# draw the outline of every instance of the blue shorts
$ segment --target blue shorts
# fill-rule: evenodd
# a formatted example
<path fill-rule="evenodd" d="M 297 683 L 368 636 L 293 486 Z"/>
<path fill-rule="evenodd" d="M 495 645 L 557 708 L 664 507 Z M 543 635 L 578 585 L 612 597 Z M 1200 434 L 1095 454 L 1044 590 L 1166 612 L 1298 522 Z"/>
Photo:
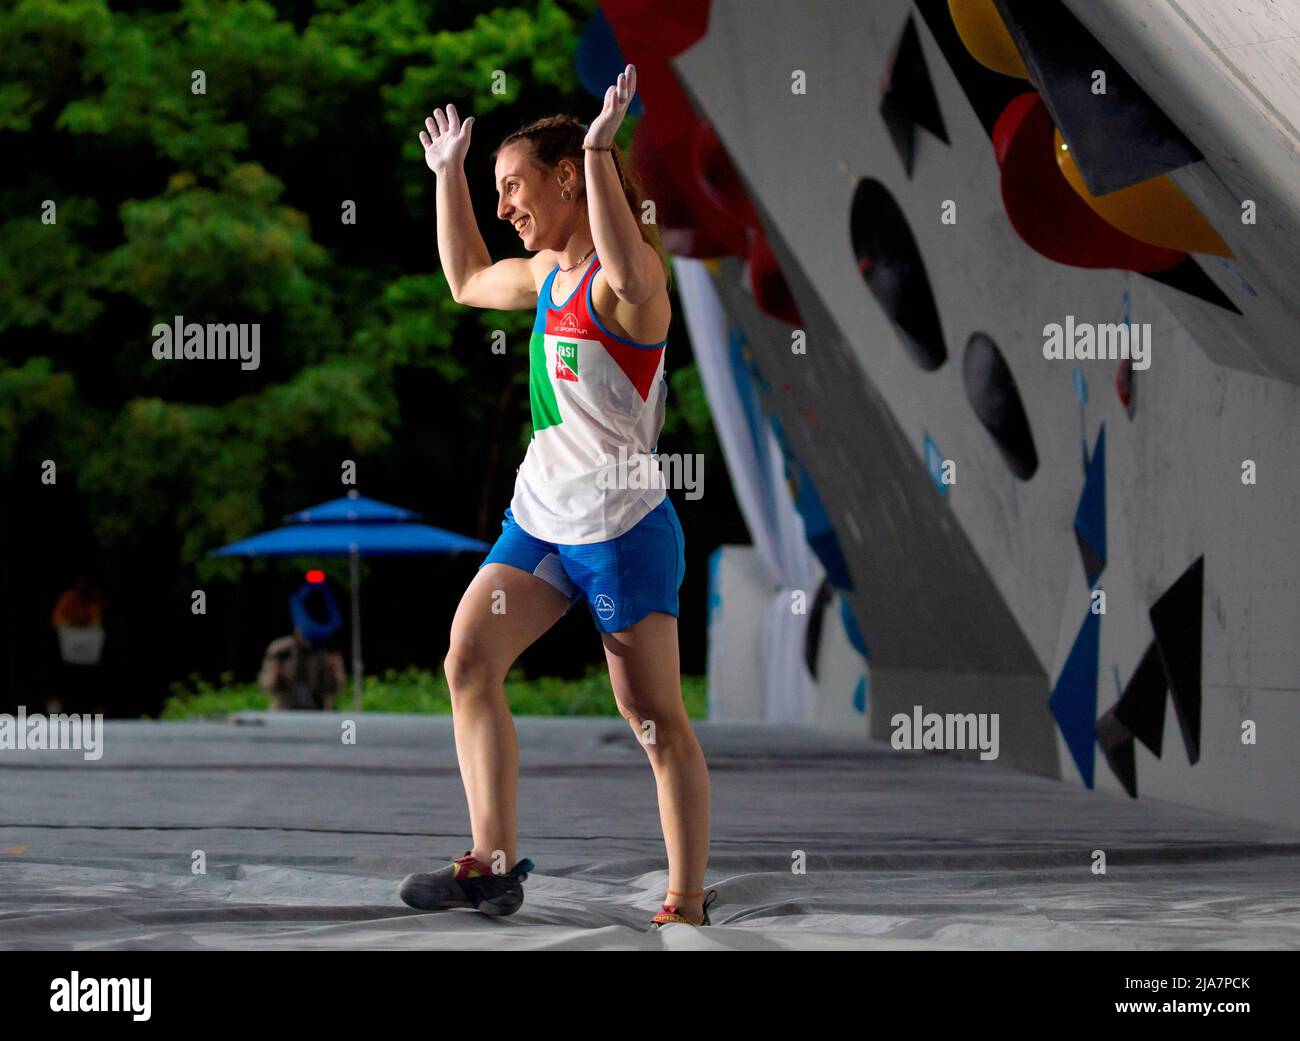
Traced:
<path fill-rule="evenodd" d="M 683 530 L 667 494 L 663 502 L 623 535 L 611 540 L 583 545 L 558 545 L 535 538 L 517 524 L 510 509 L 506 511 L 501 534 L 480 567 L 490 563 L 506 564 L 542 578 L 570 599 L 570 607 L 585 598 L 596 628 L 604 633 L 624 631 L 654 611 L 679 616 L 678 592 L 685 570 Z"/>

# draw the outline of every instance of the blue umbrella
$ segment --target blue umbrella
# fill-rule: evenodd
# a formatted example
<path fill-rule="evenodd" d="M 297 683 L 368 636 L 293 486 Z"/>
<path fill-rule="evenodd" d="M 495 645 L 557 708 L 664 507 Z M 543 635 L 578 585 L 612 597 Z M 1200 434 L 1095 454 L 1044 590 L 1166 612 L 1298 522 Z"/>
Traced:
<path fill-rule="evenodd" d="M 343 521 L 372 522 L 418 521 L 420 516 L 416 512 L 362 496 L 353 490 L 347 497 L 334 500 L 285 516 L 286 523 L 334 522 Z"/>
<path fill-rule="evenodd" d="M 427 554 L 448 554 L 472 551 L 486 552 L 489 547 L 483 542 L 424 524 L 374 522 L 362 523 L 330 522 L 311 522 L 275 529 L 237 542 L 216 551 L 214 555 L 260 557 L 283 556 L 350 556 L 354 548 L 362 556 L 393 556 Z"/>
<path fill-rule="evenodd" d="M 345 556 L 349 557 L 351 594 L 354 706 L 360 711 L 362 671 L 360 621 L 359 560 L 360 556 L 394 556 L 488 551 L 489 546 L 484 542 L 418 522 L 419 513 L 361 496 L 353 490 L 347 496 L 285 516 L 286 526 L 248 538 L 214 551 L 211 555 L 261 557 L 284 556 Z"/>

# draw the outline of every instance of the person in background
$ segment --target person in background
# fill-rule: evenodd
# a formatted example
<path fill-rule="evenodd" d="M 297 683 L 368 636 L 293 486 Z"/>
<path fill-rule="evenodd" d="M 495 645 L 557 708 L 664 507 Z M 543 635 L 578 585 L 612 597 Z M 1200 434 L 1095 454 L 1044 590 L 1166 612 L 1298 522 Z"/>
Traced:
<path fill-rule="evenodd" d="M 342 654 L 329 646 L 329 641 L 342 626 L 342 618 L 333 595 L 325 584 L 322 572 L 312 572 L 302 587 L 289 598 L 290 611 L 294 621 L 293 635 L 272 640 L 265 653 L 258 681 L 260 688 L 271 695 L 270 709 L 274 711 L 293 709 L 333 710 L 336 696 L 344 683 L 344 668 Z"/>
<path fill-rule="evenodd" d="M 307 643 L 316 648 L 325 648 L 342 626 L 342 616 L 335 598 L 325 583 L 322 572 L 309 572 L 308 580 L 289 598 L 290 612 L 296 629 Z"/>
<path fill-rule="evenodd" d="M 98 666 L 102 653 L 104 638 L 103 620 L 105 604 L 102 595 L 88 576 L 80 575 L 74 586 L 60 594 L 51 615 L 51 625 L 58 634 L 61 663 L 57 692 L 46 701 L 46 713 L 95 711 L 102 712 L 102 673 Z M 93 702 L 96 706 L 93 710 L 88 708 Z"/>
<path fill-rule="evenodd" d="M 56 628 L 67 626 L 79 628 L 98 627 L 102 625 L 103 613 L 103 603 L 102 596 L 88 577 L 82 574 L 78 579 L 74 586 L 61 594 L 52 613 L 51 624 Z"/>

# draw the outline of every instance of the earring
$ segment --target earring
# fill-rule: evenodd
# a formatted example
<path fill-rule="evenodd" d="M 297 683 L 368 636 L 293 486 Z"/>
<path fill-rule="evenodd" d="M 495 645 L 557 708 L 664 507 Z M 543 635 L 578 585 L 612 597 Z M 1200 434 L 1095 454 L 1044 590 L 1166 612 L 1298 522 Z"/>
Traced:
<path fill-rule="evenodd" d="M 571 197 L 571 190 L 567 187 L 562 190 L 561 194 L 561 198 L 566 202 L 570 201 Z"/>

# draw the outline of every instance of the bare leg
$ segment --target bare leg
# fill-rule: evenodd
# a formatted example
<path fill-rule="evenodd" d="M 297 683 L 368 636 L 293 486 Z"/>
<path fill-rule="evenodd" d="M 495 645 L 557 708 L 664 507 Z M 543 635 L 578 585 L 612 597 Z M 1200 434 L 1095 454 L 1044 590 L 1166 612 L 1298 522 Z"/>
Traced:
<path fill-rule="evenodd" d="M 656 781 L 661 821 L 669 865 L 669 893 L 664 902 L 676 905 L 685 916 L 694 920 L 702 918 L 703 884 L 708 859 L 710 820 L 710 789 L 707 765 L 685 711 L 681 693 L 677 619 L 664 613 L 653 613 L 621 633 L 602 634 L 613 688 L 620 713 L 627 719 L 647 753 Z"/>
<path fill-rule="evenodd" d="M 516 863 L 516 792 L 518 776 L 518 744 L 504 689 L 504 678 L 518 656 L 564 614 L 570 601 L 548 583 L 520 569 L 501 564 L 489 564 L 481 568 L 463 596 L 452 624 L 450 646 L 444 667 L 450 689 L 457 756 L 469 806 L 474 856 L 491 866 L 496 850 L 504 853 L 503 873 Z"/>

